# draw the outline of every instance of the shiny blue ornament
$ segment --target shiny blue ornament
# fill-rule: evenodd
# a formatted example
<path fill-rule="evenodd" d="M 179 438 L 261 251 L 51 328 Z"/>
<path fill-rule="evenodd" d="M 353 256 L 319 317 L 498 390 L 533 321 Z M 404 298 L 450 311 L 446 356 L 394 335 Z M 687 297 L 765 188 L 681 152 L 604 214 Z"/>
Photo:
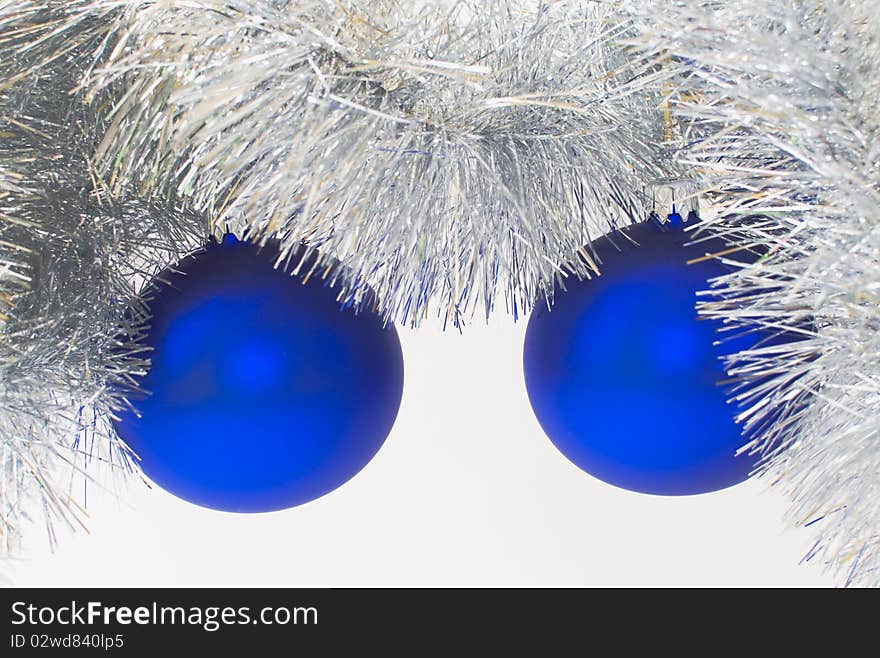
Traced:
<path fill-rule="evenodd" d="M 402 396 L 403 360 L 397 333 L 374 312 L 343 307 L 337 299 L 337 292 L 321 278 L 326 261 L 302 284 L 313 263 L 307 259 L 299 277 L 273 267 L 279 252 L 273 244 L 260 248 L 229 237 L 169 269 L 153 281 L 146 295 L 150 316 L 144 344 L 151 349 L 152 368 L 139 384 L 149 395 L 132 401 L 141 415 L 126 413 L 116 424 L 119 433 L 140 458 L 144 473 L 162 488 L 197 505 L 231 512 L 266 512 L 292 507 L 315 499 L 339 487 L 359 472 L 377 454 L 394 422 Z"/>
<path fill-rule="evenodd" d="M 557 289 L 552 310 L 540 304 L 530 318 L 524 346 L 524 373 L 529 398 L 539 422 L 556 447 L 579 468 L 606 482 L 628 490 L 661 495 L 690 495 L 722 489 L 746 479 L 756 460 L 751 456 L 734 454 L 743 444 L 740 426 L 733 420 L 738 407 L 727 403 L 721 356 L 752 347 L 761 336 L 739 336 L 714 347 L 713 343 L 731 334 L 718 334 L 719 322 L 696 318 L 696 292 L 708 289 L 708 280 L 729 270 L 713 259 L 687 265 L 686 261 L 725 248 L 716 240 L 685 248 L 683 244 L 693 237 L 674 226 L 699 221 L 692 212 L 685 222 L 675 210 L 666 223 L 657 216 L 644 223 L 615 232 L 593 243 L 602 275 L 590 280 L 565 282 L 565 290 Z M 792 337 L 765 336 L 766 341 L 788 340 Z M 635 246 L 620 233 L 624 231 L 641 246 Z"/>

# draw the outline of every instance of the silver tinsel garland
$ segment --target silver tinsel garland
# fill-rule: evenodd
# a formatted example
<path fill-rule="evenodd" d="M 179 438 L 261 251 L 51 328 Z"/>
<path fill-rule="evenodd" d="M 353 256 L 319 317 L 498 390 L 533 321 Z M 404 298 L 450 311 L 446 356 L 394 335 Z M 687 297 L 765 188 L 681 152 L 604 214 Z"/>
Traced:
<path fill-rule="evenodd" d="M 115 471 L 130 472 L 135 469 L 128 449 L 114 432 L 108 418 L 126 402 L 125 395 L 136 388 L 135 376 L 150 365 L 139 343 L 138 286 L 200 244 L 206 234 L 205 223 L 192 213 L 122 194 L 111 196 L 89 163 L 96 135 L 101 132 L 101 118 L 71 92 L 92 62 L 103 38 L 100 24 L 84 22 L 73 32 L 57 32 L 58 13 L 37 4 L 0 3 L 0 135 L 0 259 L 0 317 L 2 329 L 0 359 L 0 549 L 13 554 L 19 544 L 22 521 L 41 514 L 53 539 L 56 520 L 71 526 L 81 523 L 80 484 L 100 463 Z"/>
<path fill-rule="evenodd" d="M 645 216 L 645 182 L 675 173 L 671 161 L 664 157 L 658 99 L 620 74 L 624 54 L 611 44 L 627 29 L 602 3 L 430 3 L 233 0 L 202 0 L 184 3 L 128 2 L 116 30 L 119 44 L 85 82 L 93 90 L 121 83 L 127 90 L 112 111 L 113 120 L 95 156 L 109 176 L 161 196 L 173 190 L 215 221 L 261 237 L 280 237 L 285 252 L 304 242 L 339 260 L 354 276 L 347 284 L 356 300 L 368 285 L 375 290 L 382 310 L 396 322 L 415 324 L 433 308 L 457 326 L 479 306 L 488 315 L 499 291 L 515 314 L 523 313 L 568 265 L 579 277 L 590 274 L 586 261 L 576 257 L 591 238 Z"/>
<path fill-rule="evenodd" d="M 814 526 L 819 536 L 809 558 L 817 556 L 842 574 L 843 582 L 880 586 L 880 230 L 880 20 L 878 0 L 843 1 L 792 0 L 770 3 L 748 0 L 735 3 L 673 3 L 662 7 L 635 2 L 628 5 L 644 26 L 636 42 L 646 56 L 653 55 L 666 72 L 668 96 L 685 128 L 680 161 L 699 173 L 719 212 L 706 228 L 734 245 L 726 257 L 732 263 L 745 250 L 761 249 L 762 258 L 717 281 L 713 295 L 699 306 L 702 314 L 723 319 L 731 331 L 799 332 L 802 341 L 779 346 L 758 345 L 730 359 L 729 373 L 740 382 L 737 397 L 749 407 L 740 418 L 750 442 L 743 448 L 763 455 L 762 470 L 791 495 L 793 521 Z"/>
<path fill-rule="evenodd" d="M 794 521 L 813 524 L 820 536 L 814 552 L 852 584 L 880 585 L 880 507 L 876 497 L 880 456 L 880 154 L 878 147 L 880 0 L 744 2 L 561 1 L 411 2 L 388 0 L 252 0 L 0 2 L 0 453 L 3 538 L 12 539 L 23 515 L 42 506 L 48 518 L 77 519 L 69 483 L 95 460 L 127 473 L 137 467 L 106 419 L 122 406 L 149 359 L 139 351 L 138 288 L 158 270 L 227 229 L 257 240 L 280 238 L 288 254 L 303 242 L 345 266 L 324 272 L 355 302 L 371 287 L 389 320 L 416 325 L 430 312 L 458 326 L 478 311 L 490 313 L 498 296 L 518 316 L 565 276 L 591 276 L 602 267 L 590 259 L 589 239 L 647 216 L 654 186 L 672 182 L 709 200 L 717 212 L 700 230 L 726 239 L 731 250 L 716 256 L 734 263 L 745 249 L 763 256 L 717 282 L 699 312 L 726 320 L 730 331 L 799 331 L 805 340 L 771 347 L 758 343 L 728 365 L 749 408 L 741 418 L 751 449 L 764 454 L 763 470 L 792 495 Z"/>

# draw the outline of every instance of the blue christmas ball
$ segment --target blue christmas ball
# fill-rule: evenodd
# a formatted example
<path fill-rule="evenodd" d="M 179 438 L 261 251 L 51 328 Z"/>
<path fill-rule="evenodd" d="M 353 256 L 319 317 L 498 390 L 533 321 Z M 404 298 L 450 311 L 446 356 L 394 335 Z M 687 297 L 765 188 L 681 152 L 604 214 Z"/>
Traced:
<path fill-rule="evenodd" d="M 139 385 L 147 394 L 132 400 L 140 415 L 128 412 L 115 424 L 121 436 L 140 458 L 143 472 L 162 488 L 190 502 L 213 509 L 237 512 L 267 512 L 291 507 L 313 500 L 335 489 L 357 474 L 380 449 L 394 422 L 402 395 L 403 361 L 397 333 L 374 312 L 343 307 L 337 299 L 337 291 L 322 279 L 323 265 L 306 278 L 312 264 L 307 260 L 298 277 L 273 266 L 279 254 L 276 246 L 259 247 L 227 237 L 222 244 L 213 244 L 156 277 L 145 296 L 150 317 L 145 340 L 153 364 Z"/>
<path fill-rule="evenodd" d="M 581 469 L 606 482 L 628 490 L 661 495 L 688 495 L 718 490 L 745 480 L 756 461 L 748 455 L 734 456 L 743 443 L 740 426 L 733 420 L 738 407 L 727 402 L 729 390 L 721 384 L 726 378 L 721 357 L 755 345 L 755 334 L 727 340 L 717 347 L 719 322 L 698 318 L 695 310 L 696 292 L 709 289 L 708 280 L 730 270 L 714 259 L 687 265 L 687 261 L 724 248 L 717 240 L 688 247 L 682 245 L 693 237 L 668 223 L 663 231 L 652 221 L 622 229 L 641 246 L 635 246 L 617 231 L 593 243 L 600 262 L 601 277 L 565 283 L 565 290 L 557 288 L 552 308 L 539 304 L 530 317 L 524 345 L 524 375 L 530 402 L 543 429 L 561 453 Z M 788 340 L 792 337 L 765 336 L 766 341 Z"/>

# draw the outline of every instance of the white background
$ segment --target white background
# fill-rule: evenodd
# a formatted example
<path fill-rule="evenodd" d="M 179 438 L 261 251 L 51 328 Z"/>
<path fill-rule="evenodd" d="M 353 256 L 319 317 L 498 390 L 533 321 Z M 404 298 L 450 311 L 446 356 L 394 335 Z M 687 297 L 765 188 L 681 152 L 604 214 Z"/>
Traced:
<path fill-rule="evenodd" d="M 187 504 L 156 488 L 132 485 L 123 500 L 91 488 L 87 533 L 62 534 L 55 555 L 40 543 L 7 574 L 20 586 L 409 586 L 828 586 L 834 583 L 816 564 L 798 565 L 812 542 L 809 529 L 787 529 L 784 498 L 763 481 L 750 481 L 721 492 L 686 498 L 653 497 L 619 490 L 587 476 L 560 455 L 542 432 L 529 407 L 520 363 L 526 323 L 500 316 L 487 325 L 477 322 L 460 333 L 427 326 L 417 331 L 399 330 L 405 356 L 405 390 L 398 420 L 384 447 L 370 464 L 348 484 L 315 502 L 283 512 L 250 516 L 215 512 Z"/>

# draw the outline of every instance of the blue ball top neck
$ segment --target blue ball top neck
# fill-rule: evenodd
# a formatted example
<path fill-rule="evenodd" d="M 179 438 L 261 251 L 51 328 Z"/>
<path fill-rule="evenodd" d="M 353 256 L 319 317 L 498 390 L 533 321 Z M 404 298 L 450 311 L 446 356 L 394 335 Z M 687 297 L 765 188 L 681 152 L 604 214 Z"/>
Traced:
<path fill-rule="evenodd" d="M 677 209 L 674 203 L 671 211 L 664 219 L 656 210 L 652 210 L 649 214 L 647 220 L 648 225 L 657 230 L 664 233 L 683 231 L 685 229 L 699 222 L 700 218 L 696 210 L 691 209 L 685 218 Z"/>

